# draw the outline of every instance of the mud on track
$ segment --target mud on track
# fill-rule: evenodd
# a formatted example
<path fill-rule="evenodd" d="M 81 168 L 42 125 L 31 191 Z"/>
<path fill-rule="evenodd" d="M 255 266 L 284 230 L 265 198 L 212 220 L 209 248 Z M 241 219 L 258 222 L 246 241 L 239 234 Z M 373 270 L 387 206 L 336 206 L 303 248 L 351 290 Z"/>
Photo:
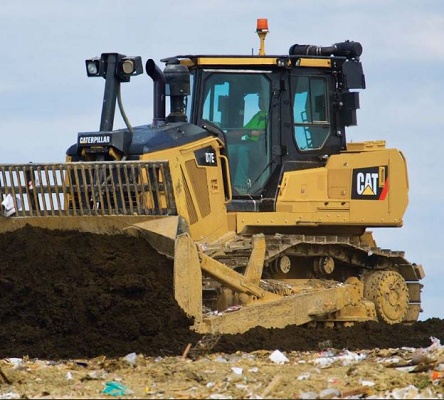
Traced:
<path fill-rule="evenodd" d="M 22 357 L 60 359 L 105 356 L 118 357 L 133 352 L 153 356 L 172 356 L 182 354 L 187 344 L 196 342 L 201 336 L 189 330 L 191 322 L 173 300 L 172 262 L 156 254 L 144 240 L 121 235 L 106 236 L 70 231 L 55 231 L 26 227 L 15 232 L 0 235 L 0 357 Z M 444 342 L 444 320 L 431 319 L 408 326 L 390 326 L 374 323 L 362 323 L 350 328 L 334 329 L 312 329 L 301 327 L 290 327 L 278 330 L 253 329 L 242 335 L 224 336 L 215 348 L 215 352 L 233 353 L 238 350 L 246 352 L 278 349 L 282 351 L 316 350 L 320 342 L 331 340 L 333 347 L 351 350 L 402 347 L 428 347 L 431 335 Z"/>

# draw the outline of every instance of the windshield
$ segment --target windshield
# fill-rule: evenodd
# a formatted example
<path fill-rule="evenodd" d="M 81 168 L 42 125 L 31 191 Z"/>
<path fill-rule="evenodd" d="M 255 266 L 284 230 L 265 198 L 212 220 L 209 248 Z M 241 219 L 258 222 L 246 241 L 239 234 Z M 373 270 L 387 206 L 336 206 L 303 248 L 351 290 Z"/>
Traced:
<path fill-rule="evenodd" d="M 269 177 L 270 151 L 270 114 L 269 116 L 271 85 L 266 73 L 249 72 L 205 71 L 202 103 L 200 112 L 203 119 L 209 120 L 226 133 L 227 154 L 229 159 L 232 185 L 237 195 L 258 195 Z"/>

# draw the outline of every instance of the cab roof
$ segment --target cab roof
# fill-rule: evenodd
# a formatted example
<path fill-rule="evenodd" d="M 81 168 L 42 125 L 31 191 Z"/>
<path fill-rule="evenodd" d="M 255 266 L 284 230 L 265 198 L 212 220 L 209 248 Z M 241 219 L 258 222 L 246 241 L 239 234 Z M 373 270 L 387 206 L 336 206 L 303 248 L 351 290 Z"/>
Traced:
<path fill-rule="evenodd" d="M 286 68 L 295 66 L 304 67 L 312 67 L 331 68 L 333 59 L 339 59 L 346 60 L 342 57 L 307 57 L 284 55 L 250 56 L 242 55 L 179 55 L 161 60 L 164 62 L 168 62 L 172 60 L 177 60 L 182 64 L 190 68 L 201 66 L 215 66 L 222 67 L 237 66 L 241 67 L 245 66 L 268 67 Z"/>

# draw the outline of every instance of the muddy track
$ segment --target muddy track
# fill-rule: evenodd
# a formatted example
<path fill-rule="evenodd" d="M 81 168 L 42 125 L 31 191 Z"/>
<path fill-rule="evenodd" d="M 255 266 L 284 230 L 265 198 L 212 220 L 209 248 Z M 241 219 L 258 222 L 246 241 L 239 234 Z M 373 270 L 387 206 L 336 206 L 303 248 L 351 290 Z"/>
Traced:
<path fill-rule="evenodd" d="M 191 322 L 173 300 L 172 292 L 173 284 L 171 262 L 156 254 L 144 240 L 121 235 L 105 236 L 69 231 L 53 231 L 26 227 L 14 232 L 0 235 L 0 357 L 29 357 L 57 359 L 91 357 L 105 355 L 109 357 L 120 356 L 133 352 L 149 355 L 181 355 L 188 343 L 196 343 L 201 337 L 188 329 Z M 398 347 L 428 347 L 432 336 L 444 341 L 444 321 L 436 318 L 406 326 L 390 326 L 374 323 L 362 323 L 353 327 L 337 329 L 313 329 L 302 327 L 290 327 L 278 330 L 253 329 L 243 335 L 223 336 L 212 351 L 231 353 L 240 350 L 248 352 L 258 350 L 316 350 L 320 342 L 330 340 L 333 346 L 350 350 Z"/>

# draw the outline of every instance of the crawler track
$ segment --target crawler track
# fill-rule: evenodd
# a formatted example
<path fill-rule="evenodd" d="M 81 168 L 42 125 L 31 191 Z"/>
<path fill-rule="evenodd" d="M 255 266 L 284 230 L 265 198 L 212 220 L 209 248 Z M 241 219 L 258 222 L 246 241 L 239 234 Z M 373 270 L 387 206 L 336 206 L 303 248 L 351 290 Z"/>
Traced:
<path fill-rule="evenodd" d="M 370 235 L 366 234 L 362 236 L 354 235 L 266 235 L 267 248 L 264 272 L 264 278 L 277 279 L 325 279 L 343 282 L 352 277 L 357 278 L 365 284 L 365 297 L 376 303 L 376 310 L 380 320 L 387 323 L 408 322 L 417 321 L 421 310 L 421 291 L 422 285 L 419 281 L 421 272 L 421 267 L 409 262 L 402 251 L 394 251 L 369 245 L 374 243 Z M 251 237 L 240 236 L 227 245 L 207 249 L 208 254 L 233 268 L 241 270 L 247 264 L 252 247 Z M 398 302 L 405 304 L 401 310 L 393 311 L 388 309 L 392 303 L 394 308 L 398 308 Z M 369 284 L 371 280 L 379 283 Z M 372 279 L 377 273 L 378 279 Z M 391 299 L 386 298 L 391 295 Z"/>

